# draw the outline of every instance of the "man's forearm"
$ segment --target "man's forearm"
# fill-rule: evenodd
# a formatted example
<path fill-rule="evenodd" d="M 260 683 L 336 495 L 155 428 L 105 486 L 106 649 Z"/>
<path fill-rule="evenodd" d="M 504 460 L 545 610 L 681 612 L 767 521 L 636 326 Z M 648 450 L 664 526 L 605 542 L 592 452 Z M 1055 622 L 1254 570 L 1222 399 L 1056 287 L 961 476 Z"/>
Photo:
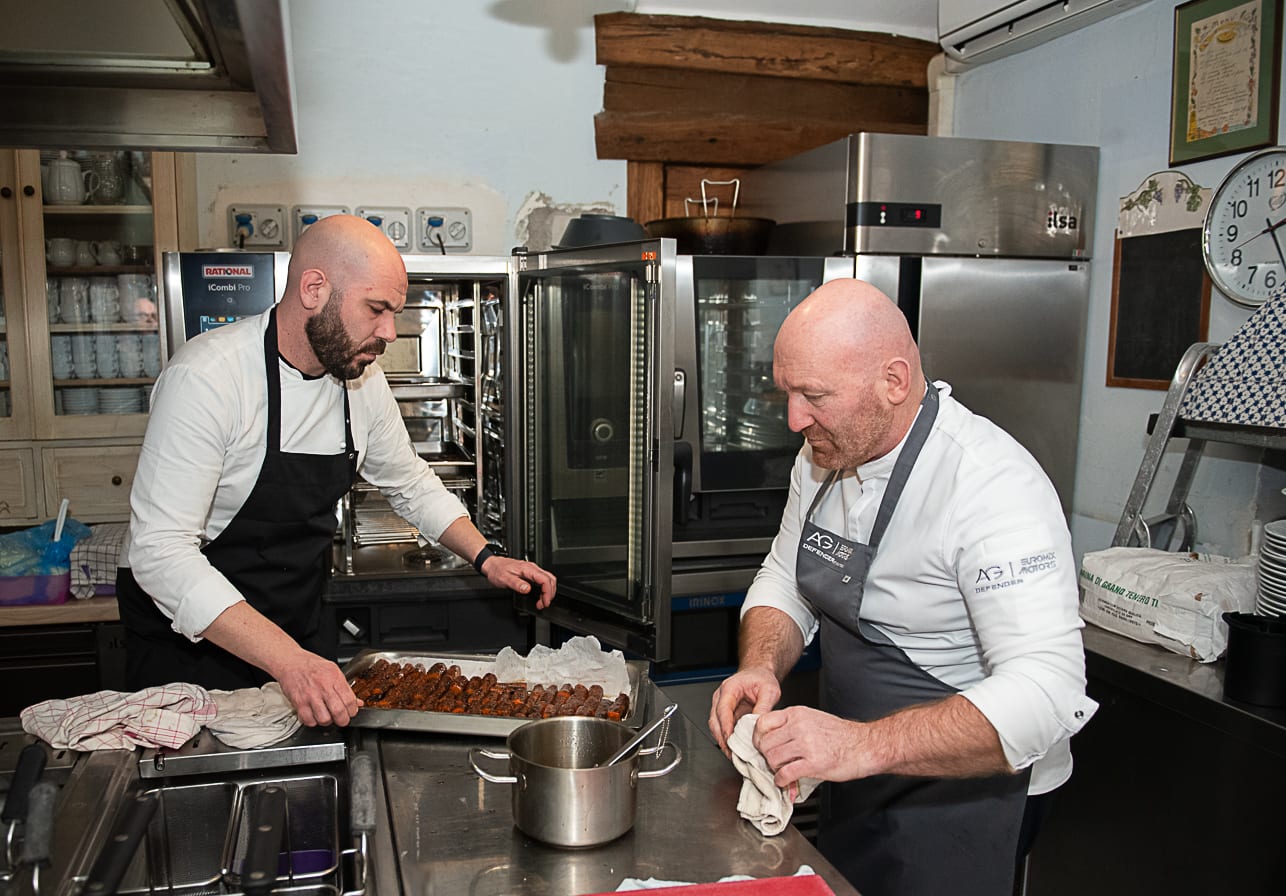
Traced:
<path fill-rule="evenodd" d="M 302 649 L 287 633 L 244 601 L 240 601 L 229 607 L 214 620 L 200 635 L 205 639 L 276 678 L 279 670 L 275 666 L 277 662 L 285 660 Z"/>
<path fill-rule="evenodd" d="M 862 776 L 883 773 L 917 776 L 952 777 L 977 777 L 1014 772 L 1006 759 L 995 728 L 972 703 L 962 696 L 954 695 L 943 700 L 910 707 L 863 726 L 862 751 L 873 763 L 875 767 L 862 770 Z"/>
<path fill-rule="evenodd" d="M 802 653 L 804 645 L 802 635 L 794 621 L 788 614 L 770 607 L 751 607 L 741 620 L 739 632 L 739 669 L 744 670 L 751 668 L 768 668 L 780 682 L 795 665 Z"/>

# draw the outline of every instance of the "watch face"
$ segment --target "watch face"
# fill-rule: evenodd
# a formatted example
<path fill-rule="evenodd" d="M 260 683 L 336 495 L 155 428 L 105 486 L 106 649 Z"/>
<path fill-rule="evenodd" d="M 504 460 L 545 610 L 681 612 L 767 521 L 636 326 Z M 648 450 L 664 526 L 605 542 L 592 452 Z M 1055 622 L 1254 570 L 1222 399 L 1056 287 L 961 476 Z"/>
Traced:
<path fill-rule="evenodd" d="M 1204 260 L 1213 284 L 1233 300 L 1249 306 L 1261 305 L 1286 284 L 1286 148 L 1279 147 L 1252 155 L 1236 166 L 1216 191 L 1206 219 L 1203 235 Z"/>

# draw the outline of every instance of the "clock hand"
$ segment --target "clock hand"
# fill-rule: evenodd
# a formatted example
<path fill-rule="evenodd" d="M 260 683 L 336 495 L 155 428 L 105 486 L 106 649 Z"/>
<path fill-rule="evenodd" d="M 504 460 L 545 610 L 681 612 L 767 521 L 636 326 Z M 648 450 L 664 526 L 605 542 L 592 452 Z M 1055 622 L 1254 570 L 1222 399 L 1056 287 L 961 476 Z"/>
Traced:
<path fill-rule="evenodd" d="M 1233 250 L 1238 249 L 1244 246 L 1255 239 L 1263 235 L 1273 233 L 1279 228 L 1286 224 L 1286 216 L 1274 224 L 1267 218 L 1265 219 L 1268 226 L 1264 229 L 1255 234 L 1233 247 Z"/>
<path fill-rule="evenodd" d="M 1271 227 L 1270 231 L 1277 254 L 1283 266 L 1283 269 L 1286 269 L 1286 255 L 1284 255 L 1281 244 L 1275 231 L 1276 227 Z"/>

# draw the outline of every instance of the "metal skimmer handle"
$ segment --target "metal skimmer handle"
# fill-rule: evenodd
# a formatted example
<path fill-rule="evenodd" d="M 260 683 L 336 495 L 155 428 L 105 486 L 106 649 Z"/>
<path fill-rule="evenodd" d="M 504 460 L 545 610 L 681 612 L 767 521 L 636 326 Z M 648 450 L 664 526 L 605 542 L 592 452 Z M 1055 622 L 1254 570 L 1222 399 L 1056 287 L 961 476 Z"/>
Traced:
<path fill-rule="evenodd" d="M 661 716 L 628 741 L 605 761 L 599 763 L 597 767 L 605 767 L 613 765 L 620 760 L 636 750 L 651 733 L 659 727 L 667 723 L 670 717 L 678 708 L 677 704 L 672 703 L 666 708 Z"/>

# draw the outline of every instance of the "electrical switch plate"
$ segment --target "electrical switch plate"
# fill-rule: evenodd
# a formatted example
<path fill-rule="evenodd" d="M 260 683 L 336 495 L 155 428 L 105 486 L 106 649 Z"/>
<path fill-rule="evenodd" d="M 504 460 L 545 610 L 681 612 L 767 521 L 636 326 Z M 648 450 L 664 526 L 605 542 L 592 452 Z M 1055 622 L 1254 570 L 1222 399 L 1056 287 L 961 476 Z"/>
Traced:
<path fill-rule="evenodd" d="M 411 249 L 414 237 L 411 224 L 411 213 L 409 208 L 388 207 L 363 207 L 356 208 L 355 215 L 366 219 L 382 230 L 399 251 L 406 252 Z"/>
<path fill-rule="evenodd" d="M 472 247 L 472 223 L 470 210 L 466 208 L 434 207 L 422 207 L 417 209 L 416 215 L 417 249 L 422 252 L 430 253 L 451 252 L 469 252 Z"/>
<path fill-rule="evenodd" d="M 288 232 L 285 206 L 277 205 L 244 204 L 228 206 L 228 232 L 229 248 L 263 251 L 278 251 L 287 249 Z"/>
<path fill-rule="evenodd" d="M 294 206 L 292 211 L 293 237 L 296 241 L 302 232 L 322 218 L 338 214 L 349 214 L 348 206 L 313 206 Z"/>

